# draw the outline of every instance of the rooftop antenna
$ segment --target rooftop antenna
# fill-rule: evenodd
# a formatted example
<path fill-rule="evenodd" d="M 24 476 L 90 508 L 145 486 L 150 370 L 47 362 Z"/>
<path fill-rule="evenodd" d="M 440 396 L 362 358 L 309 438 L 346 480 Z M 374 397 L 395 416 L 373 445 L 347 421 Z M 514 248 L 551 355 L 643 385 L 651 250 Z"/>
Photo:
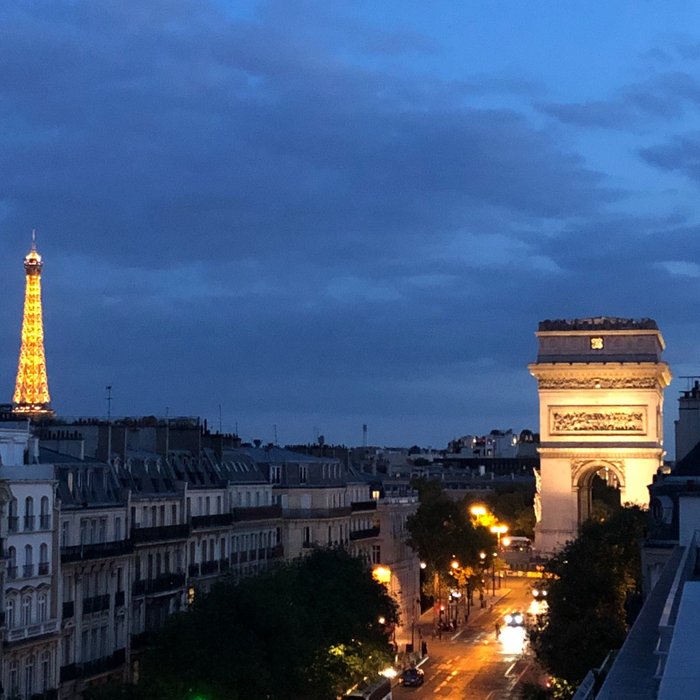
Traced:
<path fill-rule="evenodd" d="M 111 430 L 111 412 L 112 390 L 112 385 L 108 385 L 106 388 L 107 394 L 107 418 L 108 422 L 107 431 L 107 462 L 111 464 L 112 435 Z"/>
<path fill-rule="evenodd" d="M 218 405 L 219 415 L 219 433 L 223 435 L 222 422 L 222 410 L 220 402 Z"/>
<path fill-rule="evenodd" d="M 362 444 L 363 448 L 367 448 L 367 433 L 368 427 L 367 429 L 367 424 L 363 424 L 362 428 L 363 436 Z"/>
<path fill-rule="evenodd" d="M 36 250 L 36 230 L 34 227 L 32 230 L 32 250 Z"/>

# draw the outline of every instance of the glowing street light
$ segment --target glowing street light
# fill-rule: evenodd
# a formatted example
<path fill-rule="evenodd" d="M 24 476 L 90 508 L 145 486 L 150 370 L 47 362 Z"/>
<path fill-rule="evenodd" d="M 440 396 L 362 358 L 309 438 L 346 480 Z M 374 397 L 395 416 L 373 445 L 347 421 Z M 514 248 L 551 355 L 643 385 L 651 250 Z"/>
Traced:
<path fill-rule="evenodd" d="M 471 506 L 470 511 L 471 515 L 478 519 L 478 518 L 483 517 L 487 514 L 487 510 L 485 506 L 478 504 Z"/>
<path fill-rule="evenodd" d="M 373 569 L 372 574 L 375 580 L 381 583 L 385 584 L 389 584 L 391 580 L 391 571 L 388 567 L 382 566 L 378 566 Z"/>
<path fill-rule="evenodd" d="M 501 542 L 501 536 L 508 532 L 508 526 L 503 524 L 499 525 L 494 525 L 490 527 L 490 532 L 497 535 L 497 541 L 498 547 L 500 550 Z"/>

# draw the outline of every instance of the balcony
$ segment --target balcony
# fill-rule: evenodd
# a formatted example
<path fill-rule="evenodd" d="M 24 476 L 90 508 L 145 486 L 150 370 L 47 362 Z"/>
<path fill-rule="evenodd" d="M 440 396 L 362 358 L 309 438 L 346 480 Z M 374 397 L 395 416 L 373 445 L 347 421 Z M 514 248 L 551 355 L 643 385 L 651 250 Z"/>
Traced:
<path fill-rule="evenodd" d="M 43 530 L 50 530 L 51 528 L 51 517 L 48 515 L 40 515 L 40 529 Z"/>
<path fill-rule="evenodd" d="M 153 579 L 137 580 L 133 582 L 132 593 L 134 596 L 145 595 L 150 595 L 172 591 L 184 587 L 185 583 L 185 577 L 184 573 L 165 573 Z"/>
<path fill-rule="evenodd" d="M 224 558 L 219 560 L 219 569 L 222 573 L 228 570 L 229 568 L 229 560 Z"/>
<path fill-rule="evenodd" d="M 234 522 L 253 521 L 271 519 L 278 519 L 282 518 L 282 507 L 277 504 L 257 507 L 240 507 L 234 508 L 232 513 Z"/>
<path fill-rule="evenodd" d="M 233 524 L 233 513 L 222 513 L 220 514 L 215 514 L 194 516 L 191 519 L 192 530 L 207 528 L 224 527 Z"/>
<path fill-rule="evenodd" d="M 95 596 L 83 599 L 82 604 L 82 611 L 83 615 L 108 610 L 110 605 L 110 596 L 106 594 L 104 595 Z"/>
<path fill-rule="evenodd" d="M 69 619 L 74 617 L 75 604 L 74 601 L 63 602 L 62 609 L 62 619 Z"/>
<path fill-rule="evenodd" d="M 14 533 L 18 532 L 19 526 L 19 516 L 8 516 L 8 533 Z"/>
<path fill-rule="evenodd" d="M 111 558 L 128 554 L 133 553 L 133 543 L 129 540 L 118 540 L 108 542 L 89 544 L 84 544 L 66 547 L 61 547 L 61 561 L 63 564 L 83 560 L 88 560 L 102 558 Z"/>
<path fill-rule="evenodd" d="M 18 572 L 18 567 L 15 565 L 12 565 L 8 566 L 6 572 L 8 581 L 9 580 L 14 580 L 17 578 Z"/>
<path fill-rule="evenodd" d="M 47 562 L 40 562 L 38 566 L 38 575 L 40 576 L 44 576 L 49 574 L 49 563 Z"/>
<path fill-rule="evenodd" d="M 327 519 L 344 517 L 348 517 L 351 513 L 351 507 L 341 507 L 337 508 L 320 508 L 298 509 L 289 509 L 284 512 L 285 518 L 292 519 Z"/>
<path fill-rule="evenodd" d="M 377 500 L 369 500 L 367 501 L 360 501 L 351 503 L 351 510 L 354 514 L 356 512 L 369 511 L 376 511 L 377 507 Z"/>
<path fill-rule="evenodd" d="M 117 591 L 115 594 L 115 607 L 123 607 L 125 603 L 125 592 L 123 591 Z"/>
<path fill-rule="evenodd" d="M 50 620 L 22 627 L 6 630 L 6 638 L 8 642 L 15 642 L 42 635 L 56 633 L 58 630 L 58 620 Z"/>
<path fill-rule="evenodd" d="M 29 578 L 33 577 L 34 573 L 34 565 L 32 564 L 25 564 L 22 568 L 22 574 L 23 578 Z"/>
<path fill-rule="evenodd" d="M 188 575 L 191 576 L 199 576 L 200 572 L 200 565 L 196 563 L 188 565 Z"/>
<path fill-rule="evenodd" d="M 131 537 L 135 545 L 136 544 L 161 541 L 186 539 L 190 533 L 190 524 L 176 524 L 176 525 L 136 528 L 131 528 Z"/>
<path fill-rule="evenodd" d="M 125 663 L 125 649 L 119 649 L 109 656 L 79 664 L 75 663 L 60 667 L 60 680 L 62 683 L 80 678 L 84 678 L 98 675 L 118 669 Z"/>
<path fill-rule="evenodd" d="M 209 575 L 218 573 L 219 569 L 219 562 L 216 560 L 212 560 L 201 563 L 201 575 Z"/>
<path fill-rule="evenodd" d="M 284 548 L 282 544 L 279 544 L 274 546 L 267 549 L 267 559 L 278 559 L 284 557 Z"/>
<path fill-rule="evenodd" d="M 374 527 L 368 528 L 360 530 L 357 530 L 350 532 L 349 537 L 350 541 L 355 541 L 359 540 L 375 538 L 379 536 L 380 532 L 379 525 Z"/>

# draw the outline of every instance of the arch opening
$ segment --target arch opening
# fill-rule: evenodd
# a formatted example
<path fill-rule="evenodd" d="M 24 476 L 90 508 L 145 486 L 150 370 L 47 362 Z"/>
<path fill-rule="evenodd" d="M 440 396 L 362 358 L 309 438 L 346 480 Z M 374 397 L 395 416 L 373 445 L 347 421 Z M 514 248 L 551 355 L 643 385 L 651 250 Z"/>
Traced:
<path fill-rule="evenodd" d="M 590 519 L 602 522 L 608 519 L 615 511 L 620 509 L 622 505 L 621 498 L 621 491 L 623 487 L 620 475 L 615 467 L 608 464 L 602 464 L 598 463 L 587 467 L 578 477 L 577 483 L 578 507 L 578 526 Z"/>

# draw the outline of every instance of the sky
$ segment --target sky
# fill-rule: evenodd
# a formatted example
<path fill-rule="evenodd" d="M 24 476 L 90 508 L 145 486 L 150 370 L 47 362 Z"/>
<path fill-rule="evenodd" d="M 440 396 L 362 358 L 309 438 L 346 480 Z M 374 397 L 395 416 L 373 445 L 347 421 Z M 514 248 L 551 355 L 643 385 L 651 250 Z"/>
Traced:
<path fill-rule="evenodd" d="M 656 319 L 668 346 L 665 354 L 675 378 L 665 397 L 666 446 L 672 450 L 678 396 L 691 375 L 700 375 L 698 298 L 700 290 L 700 4 L 659 2 L 553 3 L 390 0 L 316 1 L 130 0 L 20 1 L 0 4 L 0 401 L 11 401 L 17 364 L 24 286 L 23 262 L 35 227 L 42 257 L 45 340 L 52 405 L 61 416 L 107 415 L 106 386 L 112 386 L 111 415 L 197 415 L 248 440 L 362 444 L 364 423 L 369 444 L 443 447 L 454 437 L 500 429 L 538 429 L 537 387 L 526 366 L 536 358 L 535 331 L 540 320 L 604 315 Z"/>

